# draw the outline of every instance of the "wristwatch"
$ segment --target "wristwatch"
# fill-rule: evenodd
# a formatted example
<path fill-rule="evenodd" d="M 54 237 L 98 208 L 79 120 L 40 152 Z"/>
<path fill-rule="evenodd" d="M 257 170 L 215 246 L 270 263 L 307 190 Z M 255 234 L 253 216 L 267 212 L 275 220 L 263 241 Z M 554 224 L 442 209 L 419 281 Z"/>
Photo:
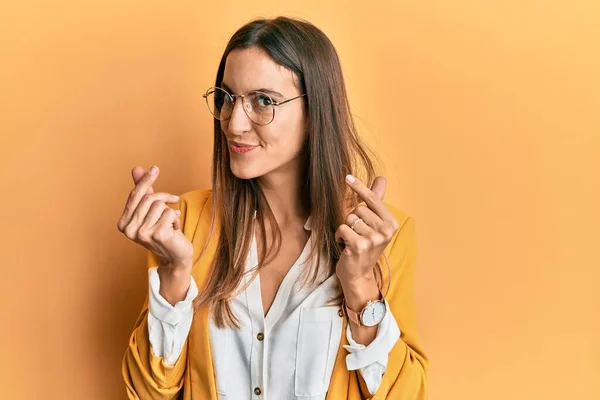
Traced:
<path fill-rule="evenodd" d="M 382 294 L 380 290 L 380 296 L 378 300 L 370 300 L 364 308 L 358 313 L 348 308 L 345 302 L 345 298 L 343 301 L 343 308 L 350 321 L 351 321 L 360 326 L 365 326 L 370 327 L 378 325 L 383 319 L 387 311 L 387 308 Z"/>

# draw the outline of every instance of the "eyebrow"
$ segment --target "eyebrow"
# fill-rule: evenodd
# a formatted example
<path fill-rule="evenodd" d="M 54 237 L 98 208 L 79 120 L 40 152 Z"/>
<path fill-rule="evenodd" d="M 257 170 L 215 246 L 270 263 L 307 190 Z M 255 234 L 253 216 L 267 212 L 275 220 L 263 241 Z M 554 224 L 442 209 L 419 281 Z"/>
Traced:
<path fill-rule="evenodd" d="M 268 94 L 277 96 L 281 98 L 285 97 L 280 93 L 274 90 L 267 88 L 260 88 L 258 89 L 254 89 L 248 92 L 260 91 Z M 222 82 L 221 86 L 228 91 L 234 93 L 231 89 L 226 83 Z"/>

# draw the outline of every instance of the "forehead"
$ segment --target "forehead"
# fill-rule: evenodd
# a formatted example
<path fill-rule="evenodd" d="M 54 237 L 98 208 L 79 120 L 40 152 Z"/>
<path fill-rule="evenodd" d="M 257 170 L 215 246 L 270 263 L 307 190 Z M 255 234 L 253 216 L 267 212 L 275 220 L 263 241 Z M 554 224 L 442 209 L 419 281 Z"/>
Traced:
<path fill-rule="evenodd" d="M 253 90 L 266 89 L 270 89 L 285 94 L 290 94 L 294 93 L 295 87 L 295 76 L 293 72 L 278 64 L 263 50 L 255 47 L 244 49 L 238 49 L 231 51 L 227 57 L 224 71 L 223 84 L 229 88 L 236 94 L 246 93 Z"/>

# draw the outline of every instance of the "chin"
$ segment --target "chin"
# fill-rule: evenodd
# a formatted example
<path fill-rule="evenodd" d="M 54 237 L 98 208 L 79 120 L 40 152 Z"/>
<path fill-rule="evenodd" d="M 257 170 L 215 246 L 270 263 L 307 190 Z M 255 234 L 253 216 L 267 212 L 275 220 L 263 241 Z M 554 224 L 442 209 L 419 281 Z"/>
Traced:
<path fill-rule="evenodd" d="M 246 165 L 244 166 L 240 165 L 236 165 L 236 163 L 231 163 L 230 168 L 233 175 L 240 179 L 244 179 L 246 180 L 256 178 L 263 175 L 263 174 L 251 165 Z"/>
<path fill-rule="evenodd" d="M 290 162 L 281 164 L 269 159 L 266 157 L 258 157 L 257 159 L 249 160 L 240 160 L 230 159 L 230 169 L 233 175 L 240 179 L 245 179 L 245 180 L 257 178 L 265 176 L 274 172 L 282 172 L 287 170 L 291 167 Z"/>

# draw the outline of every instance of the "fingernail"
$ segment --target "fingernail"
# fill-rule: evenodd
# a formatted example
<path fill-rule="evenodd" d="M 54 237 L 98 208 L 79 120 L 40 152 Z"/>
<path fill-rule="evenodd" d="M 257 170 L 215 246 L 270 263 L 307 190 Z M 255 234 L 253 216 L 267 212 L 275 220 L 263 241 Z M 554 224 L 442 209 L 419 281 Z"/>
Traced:
<path fill-rule="evenodd" d="M 177 215 L 180 215 L 181 214 L 181 210 L 177 210 L 175 211 Z"/>
<path fill-rule="evenodd" d="M 179 200 L 179 196 L 175 195 L 173 196 L 176 202 L 177 201 Z"/>
<path fill-rule="evenodd" d="M 153 166 L 150 170 L 150 172 L 149 170 L 150 175 L 156 175 L 157 171 L 158 173 L 158 168 L 155 166 Z"/>
<path fill-rule="evenodd" d="M 354 183 L 356 180 L 356 179 L 353 175 L 349 174 L 346 177 L 346 181 L 350 183 Z"/>

